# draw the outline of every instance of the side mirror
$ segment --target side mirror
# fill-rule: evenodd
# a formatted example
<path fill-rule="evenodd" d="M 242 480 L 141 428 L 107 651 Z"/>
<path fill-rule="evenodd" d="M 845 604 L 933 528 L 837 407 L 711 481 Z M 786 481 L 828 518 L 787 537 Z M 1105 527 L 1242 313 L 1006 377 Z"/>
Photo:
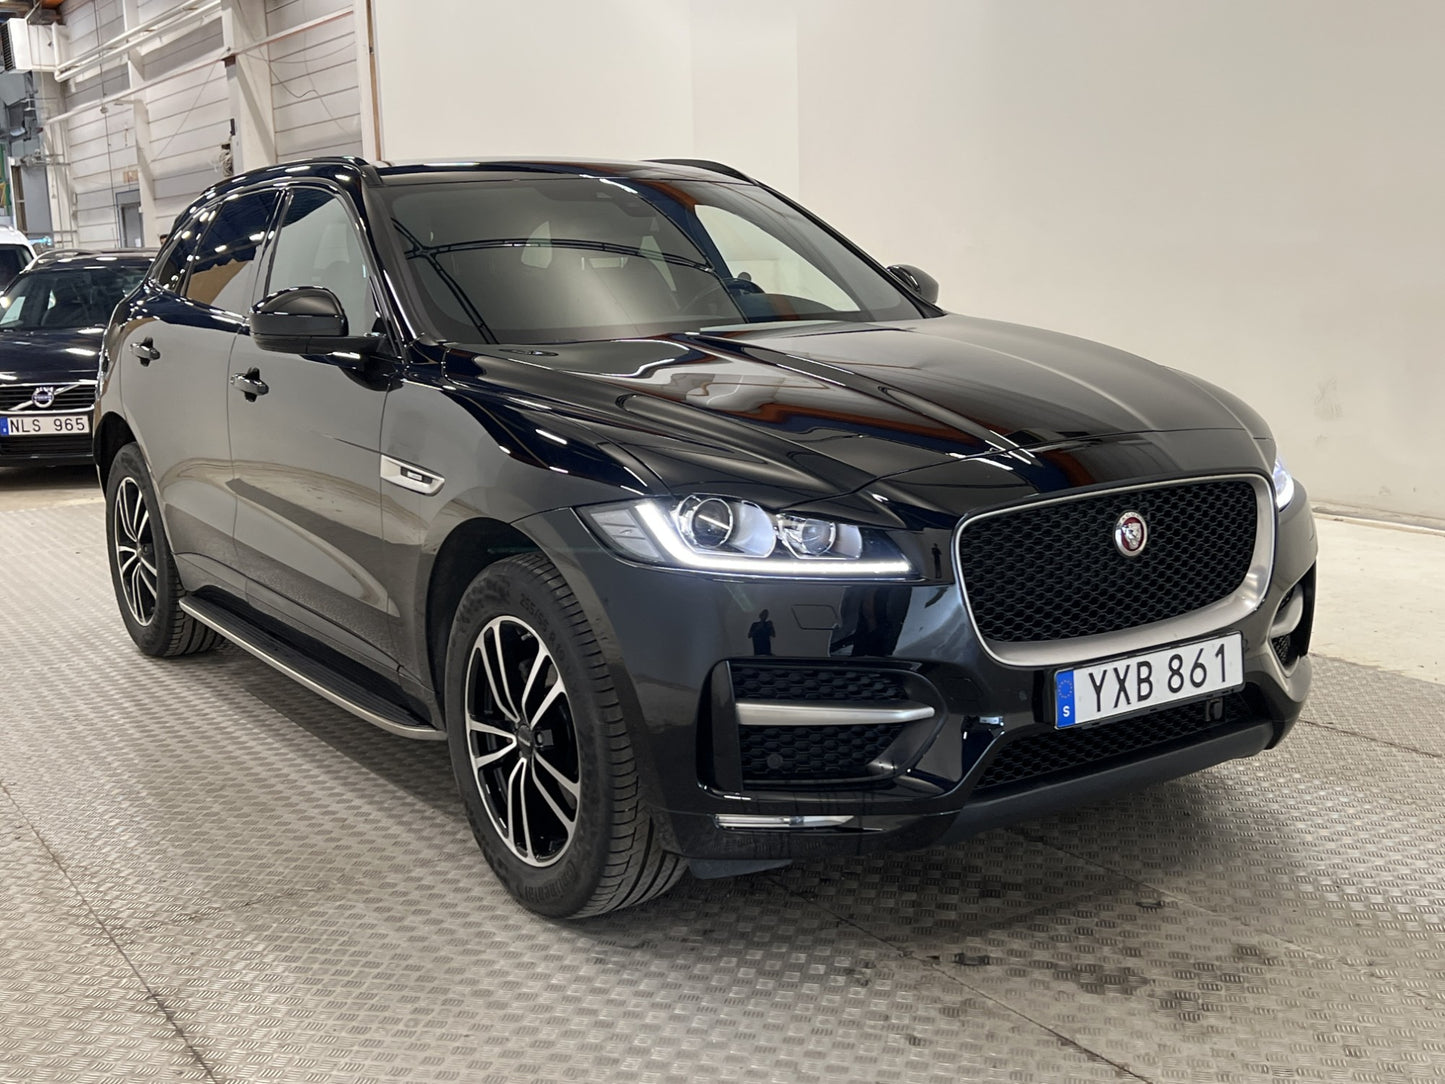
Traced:
<path fill-rule="evenodd" d="M 939 284 L 932 276 L 913 265 L 899 264 L 890 266 L 886 269 L 907 289 L 931 304 L 936 304 L 939 293 Z"/>
<path fill-rule="evenodd" d="M 332 291 L 323 287 L 308 286 L 284 289 L 270 294 L 254 306 L 247 322 L 253 341 L 263 350 L 286 353 L 321 354 L 336 352 L 371 353 L 377 348 L 379 340 L 373 336 L 348 336 L 347 320 L 342 306 Z"/>

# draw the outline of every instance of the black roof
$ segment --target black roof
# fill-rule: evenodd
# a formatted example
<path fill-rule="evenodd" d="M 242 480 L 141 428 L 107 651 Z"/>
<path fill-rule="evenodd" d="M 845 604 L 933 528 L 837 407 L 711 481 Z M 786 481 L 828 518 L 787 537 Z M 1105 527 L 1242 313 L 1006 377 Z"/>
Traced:
<path fill-rule="evenodd" d="M 356 156 L 331 156 L 310 158 L 254 169 L 219 182 L 202 193 L 193 204 L 261 181 L 322 176 L 341 181 L 358 181 L 369 186 L 386 184 L 388 180 L 446 179 L 463 173 L 486 174 L 501 181 L 548 174 L 562 176 L 626 178 L 641 180 L 703 180 L 725 183 L 749 182 L 747 175 L 720 163 L 689 159 L 668 159 L 629 161 L 583 158 L 473 158 L 437 159 L 409 162 L 370 161 Z"/>

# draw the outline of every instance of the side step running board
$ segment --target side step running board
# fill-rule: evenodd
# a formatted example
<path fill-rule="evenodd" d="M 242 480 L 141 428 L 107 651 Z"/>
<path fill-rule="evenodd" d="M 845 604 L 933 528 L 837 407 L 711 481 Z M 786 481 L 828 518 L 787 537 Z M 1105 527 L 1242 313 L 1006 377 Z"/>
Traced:
<path fill-rule="evenodd" d="M 422 740 L 444 740 L 446 735 L 409 712 L 344 676 L 336 673 L 273 635 L 223 607 L 194 597 L 180 599 L 180 606 L 186 613 L 293 680 L 360 718 L 391 733 Z"/>

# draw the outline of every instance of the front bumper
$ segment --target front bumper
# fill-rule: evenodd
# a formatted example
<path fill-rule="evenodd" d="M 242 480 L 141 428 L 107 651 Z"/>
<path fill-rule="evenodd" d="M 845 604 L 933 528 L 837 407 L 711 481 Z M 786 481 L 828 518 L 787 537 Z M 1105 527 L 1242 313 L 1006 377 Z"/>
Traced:
<path fill-rule="evenodd" d="M 0 435 L 0 466 L 36 466 L 86 463 L 93 460 L 93 438 L 89 431 L 84 433 L 16 436 Z M 6 414 L 5 417 L 34 417 L 30 415 Z"/>
<path fill-rule="evenodd" d="M 991 657 L 974 634 L 957 584 L 832 584 L 706 576 L 629 564 L 599 545 L 570 510 L 541 514 L 522 524 L 554 559 L 588 613 L 629 719 L 645 792 L 669 848 L 694 860 L 699 871 L 736 872 L 805 857 L 854 854 L 929 846 L 1257 753 L 1282 741 L 1299 714 L 1311 684 L 1308 648 L 1316 542 L 1304 490 L 1279 517 L 1273 573 L 1264 601 L 1252 614 L 1217 631 L 1239 630 L 1244 642 L 1244 689 L 1085 729 L 1057 731 L 1052 722 L 1052 670 L 1009 666 Z M 784 699 L 815 707 L 821 701 L 860 716 L 836 726 L 791 726 L 776 713 Z M 1300 612 L 1289 636 L 1271 636 L 1271 627 L 1284 610 Z"/>

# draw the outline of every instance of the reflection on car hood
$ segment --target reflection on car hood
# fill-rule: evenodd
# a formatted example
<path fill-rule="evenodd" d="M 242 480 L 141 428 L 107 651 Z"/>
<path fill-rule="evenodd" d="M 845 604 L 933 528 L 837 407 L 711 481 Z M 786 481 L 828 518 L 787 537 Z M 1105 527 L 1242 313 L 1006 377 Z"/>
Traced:
<path fill-rule="evenodd" d="M 0 380 L 28 383 L 49 381 L 62 382 L 97 378 L 98 358 L 103 338 L 103 329 L 43 328 L 39 329 L 0 329 Z"/>
<path fill-rule="evenodd" d="M 1051 481 L 1040 474 L 1034 491 L 1107 480 L 1077 466 L 1077 449 L 1106 445 L 1132 449 L 1110 470 L 1140 476 L 1196 468 L 1165 434 L 1218 431 L 1215 444 L 1254 468 L 1253 436 L 1263 436 L 1257 417 L 1200 381 L 1103 345 L 1041 330 L 956 316 L 885 325 L 822 323 L 727 329 L 666 337 L 515 349 L 490 347 L 474 361 L 488 376 L 519 391 L 556 396 L 550 409 L 572 415 L 641 462 L 671 489 L 736 477 L 785 493 L 835 496 L 886 478 L 947 468 L 952 479 L 970 462 L 1018 471 L 1074 454 L 1074 469 Z M 465 365 L 449 362 L 449 375 L 465 378 Z M 585 378 L 559 387 L 559 372 Z"/>

